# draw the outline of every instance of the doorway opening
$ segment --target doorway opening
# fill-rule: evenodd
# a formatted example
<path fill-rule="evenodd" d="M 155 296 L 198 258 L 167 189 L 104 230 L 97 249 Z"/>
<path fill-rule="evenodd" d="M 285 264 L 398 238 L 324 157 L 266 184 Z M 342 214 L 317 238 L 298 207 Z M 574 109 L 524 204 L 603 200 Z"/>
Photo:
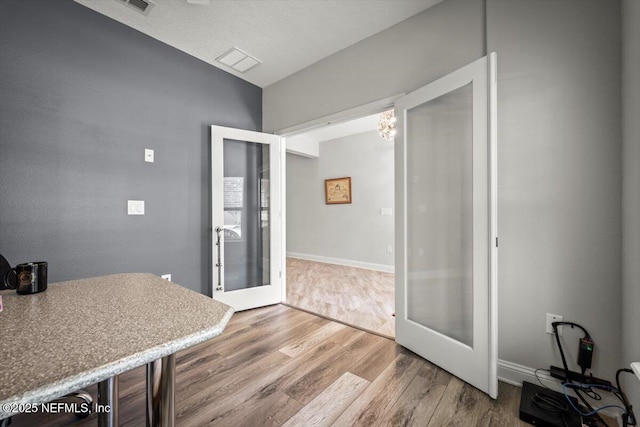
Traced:
<path fill-rule="evenodd" d="M 394 161 L 394 144 L 379 135 L 378 124 L 383 110 L 379 112 L 339 123 L 326 125 L 286 137 L 287 152 L 286 157 L 286 304 L 381 335 L 393 338 L 395 334 Z M 333 203 L 327 185 L 339 188 L 344 199 L 341 203 Z M 343 187 L 350 181 L 350 188 Z M 339 179 L 334 183 L 325 181 Z"/>

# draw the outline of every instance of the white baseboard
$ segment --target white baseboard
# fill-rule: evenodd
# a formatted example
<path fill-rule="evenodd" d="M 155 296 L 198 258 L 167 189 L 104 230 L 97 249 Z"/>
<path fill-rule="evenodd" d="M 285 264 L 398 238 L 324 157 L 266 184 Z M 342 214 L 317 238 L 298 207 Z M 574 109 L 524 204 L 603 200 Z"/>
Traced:
<path fill-rule="evenodd" d="M 550 376 L 546 370 L 542 371 L 538 371 L 538 378 L 536 378 L 535 369 L 503 360 L 498 360 L 498 379 L 503 382 L 520 387 L 522 387 L 523 380 L 538 385 L 541 383 L 545 386 L 555 391 L 562 393 L 562 385 L 559 380 Z M 589 399 L 591 405 L 596 408 L 608 405 L 621 405 L 619 401 L 609 393 L 604 391 L 600 394 L 603 400 L 597 401 Z M 614 408 L 607 408 L 600 413 L 606 415 L 617 420 L 619 425 L 622 425 L 621 414 L 621 410 Z M 572 392 L 571 395 L 575 396 Z"/>
<path fill-rule="evenodd" d="M 319 262 L 346 266 L 366 269 L 391 273 L 395 273 L 395 266 L 351 260 L 342 259 L 309 254 L 304 254 L 291 252 L 287 252 L 286 256 L 288 257 Z"/>

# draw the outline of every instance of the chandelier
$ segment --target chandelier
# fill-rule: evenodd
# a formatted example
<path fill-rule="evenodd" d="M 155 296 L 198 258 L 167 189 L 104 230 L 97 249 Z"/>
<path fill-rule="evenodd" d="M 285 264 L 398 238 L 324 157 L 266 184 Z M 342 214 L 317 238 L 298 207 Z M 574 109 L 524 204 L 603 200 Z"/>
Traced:
<path fill-rule="evenodd" d="M 382 113 L 378 125 L 378 129 L 380 136 L 384 138 L 388 141 L 392 142 L 396 133 L 396 119 L 393 108 Z"/>

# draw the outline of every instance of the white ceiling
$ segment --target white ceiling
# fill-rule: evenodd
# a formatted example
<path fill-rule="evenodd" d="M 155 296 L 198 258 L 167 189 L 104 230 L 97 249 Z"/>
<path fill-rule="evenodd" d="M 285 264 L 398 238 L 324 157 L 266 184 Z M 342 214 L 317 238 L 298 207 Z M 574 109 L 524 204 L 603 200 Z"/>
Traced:
<path fill-rule="evenodd" d="M 258 86 L 265 87 L 294 73 L 330 55 L 412 16 L 443 0 L 212 0 L 207 4 L 193 4 L 183 0 L 153 0 L 155 5 L 146 16 L 135 10 L 122 4 L 121 0 L 74 0 L 83 5 Z M 262 63 L 243 74 L 214 60 L 234 46 L 259 59 Z"/>

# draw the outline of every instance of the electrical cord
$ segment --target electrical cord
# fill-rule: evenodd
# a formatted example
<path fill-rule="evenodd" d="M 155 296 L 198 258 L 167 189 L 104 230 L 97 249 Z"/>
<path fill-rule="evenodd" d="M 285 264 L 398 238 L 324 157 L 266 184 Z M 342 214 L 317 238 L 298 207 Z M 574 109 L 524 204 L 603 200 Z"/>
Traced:
<path fill-rule="evenodd" d="M 618 397 L 625 407 L 625 413 L 622 417 L 623 423 L 623 427 L 626 427 L 630 425 L 633 426 L 637 425 L 637 421 L 633 412 L 633 408 L 622 389 L 620 382 L 620 374 L 624 372 L 625 373 L 634 373 L 631 369 L 625 368 L 620 368 L 616 373 L 616 380 L 617 390 L 614 394 Z"/>
<path fill-rule="evenodd" d="M 585 335 L 583 339 L 592 341 L 590 334 L 584 327 L 576 323 L 570 322 L 553 322 L 552 325 L 556 341 L 561 357 L 567 381 L 563 385 L 563 389 L 566 398 L 574 411 L 582 416 L 589 416 L 595 422 L 607 425 L 599 414 L 601 410 L 612 406 L 623 410 L 624 415 L 623 418 L 628 417 L 633 419 L 633 414 L 627 415 L 629 412 L 629 407 L 620 396 L 621 390 L 598 384 L 580 384 L 577 387 L 573 380 L 570 380 L 570 372 L 566 358 L 559 336 L 557 328 L 562 325 L 572 326 L 571 328 L 577 327 L 583 331 Z M 617 405 L 608 405 L 595 409 L 585 397 L 584 395 L 596 401 L 602 400 L 602 396 L 594 390 L 595 388 L 613 392 L 624 404 L 624 408 Z M 585 406 L 587 408 L 587 412 L 580 411 L 569 398 L 566 392 L 567 386 L 574 390 L 575 394 Z M 586 378 L 586 372 L 587 368 L 581 364 L 581 373 L 583 378 Z"/>
<path fill-rule="evenodd" d="M 602 398 L 600 394 L 599 394 L 590 387 L 587 387 L 583 389 L 583 391 L 587 396 L 593 400 L 598 401 L 602 400 Z"/>
<path fill-rule="evenodd" d="M 617 408 L 622 410 L 624 415 L 627 413 L 625 408 L 618 405 L 605 405 L 596 409 L 593 409 L 589 412 L 582 412 L 579 408 L 575 406 L 568 393 L 567 388 L 573 389 L 576 391 L 584 387 L 584 384 L 580 384 L 566 383 L 566 382 L 562 384 L 563 388 L 563 393 L 566 399 L 569 403 L 573 409 L 577 413 L 582 416 L 588 417 L 596 415 L 599 412 L 605 409 L 610 408 Z M 588 385 L 589 388 L 593 387 L 593 385 Z M 598 387 L 601 388 L 606 388 L 604 387 Z"/>
<path fill-rule="evenodd" d="M 606 426 L 606 422 L 600 417 L 599 412 L 605 409 L 614 408 L 622 410 L 622 416 L 623 427 L 638 425 L 631 405 L 621 387 L 620 378 L 620 373 L 634 373 L 631 369 L 625 368 L 619 369 L 616 373 L 616 387 L 604 384 L 578 383 L 570 379 L 570 371 L 568 365 L 558 333 L 558 327 L 562 325 L 580 328 L 586 336 L 582 338 L 591 340 L 591 336 L 585 328 L 578 324 L 571 322 L 552 322 L 552 326 L 564 368 L 566 381 L 561 384 L 565 400 L 561 401 L 557 398 L 539 393 L 532 398 L 532 402 L 542 410 L 561 413 L 563 424 L 567 426 L 566 414 L 578 415 L 582 417 L 588 417 L 596 423 L 600 422 Z M 593 400 L 602 400 L 602 396 L 593 389 L 599 389 L 613 393 L 619 399 L 623 406 L 612 404 L 605 405 L 594 409 L 583 395 L 583 393 Z M 572 389 L 587 409 L 585 413 L 581 407 L 576 405 L 568 393 L 568 389 Z M 535 369 L 535 376 L 542 387 L 549 389 L 542 383 L 537 371 L 551 371 L 542 369 Z M 581 364 L 583 378 L 585 378 L 586 368 Z"/>
<path fill-rule="evenodd" d="M 585 334 L 585 338 L 591 339 L 590 335 L 586 329 L 580 325 L 572 322 L 566 322 L 552 322 L 552 326 L 561 357 L 567 378 L 569 377 L 569 370 L 565 355 L 560 341 L 559 334 L 557 330 L 558 326 L 565 325 L 571 326 L 572 328 L 577 327 L 582 330 Z M 583 367 L 582 370 L 582 374 L 584 375 L 586 371 Z"/>
<path fill-rule="evenodd" d="M 569 427 L 566 419 L 566 413 L 572 413 L 567 403 L 563 399 L 559 399 L 553 396 L 548 395 L 543 393 L 536 393 L 531 399 L 534 405 L 544 411 L 558 413 L 560 414 L 564 427 Z"/>
<path fill-rule="evenodd" d="M 538 375 L 538 371 L 544 371 L 550 374 L 550 370 L 548 369 L 539 369 L 541 368 L 534 370 L 534 374 L 538 382 L 543 388 L 550 389 L 550 388 L 543 383 Z"/>
<path fill-rule="evenodd" d="M 568 380 L 570 371 L 566 359 L 560 340 L 558 330 L 557 331 L 558 326 L 564 325 L 571 326 L 572 328 L 576 327 L 580 329 L 584 332 L 586 338 L 591 339 L 589 332 L 582 326 L 576 323 L 572 322 L 552 322 L 552 326 L 557 344 L 559 349 L 566 377 Z M 576 389 L 575 392 L 578 397 L 582 402 L 588 409 L 589 411 L 593 412 L 594 409 L 578 389 Z M 604 421 L 596 411 L 593 415 L 597 421 L 601 422 L 602 424 L 607 425 Z M 582 375 L 584 376 L 586 369 L 582 368 Z"/>

